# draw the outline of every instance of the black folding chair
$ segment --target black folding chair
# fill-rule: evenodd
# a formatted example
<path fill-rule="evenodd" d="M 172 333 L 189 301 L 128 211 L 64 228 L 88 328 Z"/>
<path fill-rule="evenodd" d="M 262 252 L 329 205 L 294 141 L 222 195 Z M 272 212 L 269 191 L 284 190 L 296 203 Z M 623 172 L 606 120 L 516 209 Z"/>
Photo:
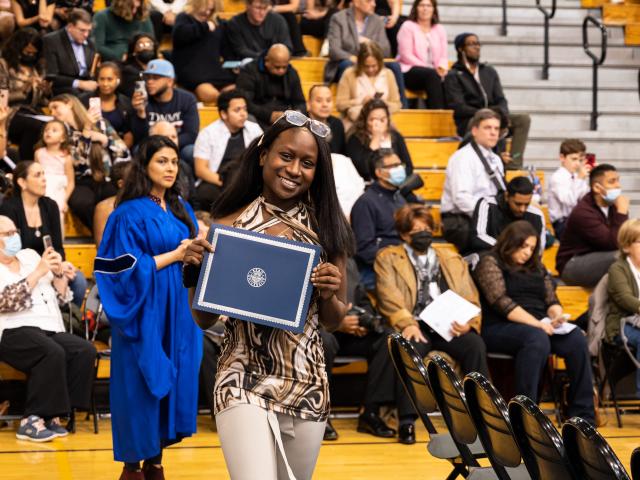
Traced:
<path fill-rule="evenodd" d="M 567 455 L 576 473 L 578 478 L 588 480 L 631 480 L 623 465 L 607 442 L 591 424 L 579 417 L 574 417 L 565 423 L 562 428 L 562 435 Z"/>
<path fill-rule="evenodd" d="M 603 391 L 606 384 L 609 388 L 612 402 L 613 402 L 618 427 L 622 429 L 622 421 L 620 413 L 621 409 L 618 403 L 616 393 L 616 388 L 619 382 L 628 375 L 636 371 L 635 366 L 622 346 L 614 345 L 603 341 L 600 351 L 602 362 L 605 368 L 605 376 L 599 388 L 600 398 L 603 398 Z"/>
<path fill-rule="evenodd" d="M 637 447 L 632 453 L 630 462 L 631 466 L 631 475 L 633 480 L 640 480 L 640 447 Z"/>
<path fill-rule="evenodd" d="M 573 469 L 569 460 L 566 455 L 562 437 L 553 424 L 532 399 L 520 394 L 510 401 L 508 407 L 512 430 L 525 464 L 532 480 L 544 480 L 548 479 L 563 480 L 579 480 Z"/>
<path fill-rule="evenodd" d="M 467 407 L 462 384 L 454 370 L 440 355 L 434 354 L 427 362 L 428 379 L 435 398 L 444 420 L 455 442 L 463 447 L 462 454 L 465 459 L 464 450 L 479 449 L 481 444 L 474 424 Z M 477 480 L 497 477 L 492 467 L 481 467 L 477 464 L 470 464 L 468 480 Z M 471 458 L 464 461 L 475 460 Z"/>
<path fill-rule="evenodd" d="M 464 380 L 463 385 L 467 407 L 485 451 L 499 480 L 530 479 L 526 467 L 522 462 L 520 451 L 515 441 L 510 422 L 507 405 L 495 387 L 490 383 L 488 379 L 478 372 L 471 372 Z"/>
<path fill-rule="evenodd" d="M 430 386 L 427 374 L 427 369 L 422 359 L 411 344 L 398 333 L 394 333 L 388 337 L 388 346 L 391 358 L 400 379 L 413 405 L 415 410 L 429 434 L 427 449 L 433 457 L 449 461 L 454 467 L 446 480 L 452 480 L 461 475 L 466 478 L 469 473 L 469 468 L 478 466 L 476 458 L 486 457 L 479 442 L 470 447 L 455 441 L 450 433 L 438 433 L 427 414 L 437 411 L 437 404 Z"/>

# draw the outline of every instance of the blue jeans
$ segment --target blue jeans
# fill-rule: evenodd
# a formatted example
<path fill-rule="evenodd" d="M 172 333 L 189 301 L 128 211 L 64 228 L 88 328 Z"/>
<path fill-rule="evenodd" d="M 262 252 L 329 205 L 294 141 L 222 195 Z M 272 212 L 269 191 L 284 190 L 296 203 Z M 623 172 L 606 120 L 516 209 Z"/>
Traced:
<path fill-rule="evenodd" d="M 629 324 L 624 324 L 624 333 L 627 338 L 627 342 L 629 347 L 635 348 L 636 361 L 637 359 L 640 363 L 640 329 L 637 328 Z M 640 369 L 636 369 L 636 391 L 640 394 Z"/>
<path fill-rule="evenodd" d="M 540 379 L 549 354 L 554 353 L 565 359 L 568 374 L 570 379 L 569 396 L 569 416 L 579 416 L 592 423 L 594 422 L 593 386 L 589 354 L 585 337 L 580 329 L 576 328 L 568 334 L 548 336 L 542 329 L 509 321 L 504 321 L 482 326 L 482 335 L 488 352 L 504 353 L 515 357 L 515 393 L 527 396 L 537 402 Z"/>
<path fill-rule="evenodd" d="M 87 287 L 87 280 L 83 273 L 79 270 L 78 270 L 74 279 L 69 282 L 69 287 L 73 293 L 73 303 L 79 307 L 81 307 L 83 302 Z"/>
<path fill-rule="evenodd" d="M 399 63 L 395 62 L 385 62 L 385 66 L 393 72 L 399 91 L 402 108 L 408 108 L 408 104 L 405 93 L 405 87 L 404 76 L 401 70 Z M 337 83 L 340 79 L 346 69 L 354 65 L 349 59 L 340 61 L 333 81 Z"/>

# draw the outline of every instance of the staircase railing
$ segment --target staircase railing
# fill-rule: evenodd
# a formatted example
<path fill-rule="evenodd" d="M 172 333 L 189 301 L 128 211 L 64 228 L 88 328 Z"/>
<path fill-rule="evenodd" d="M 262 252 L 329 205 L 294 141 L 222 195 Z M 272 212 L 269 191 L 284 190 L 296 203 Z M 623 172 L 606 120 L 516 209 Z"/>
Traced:
<path fill-rule="evenodd" d="M 542 79 L 547 80 L 549 79 L 549 70 L 550 66 L 549 59 L 549 25 L 550 21 L 555 15 L 557 7 L 557 0 L 551 0 L 551 8 L 552 9 L 548 10 L 541 5 L 541 0 L 536 0 L 536 6 L 540 12 L 544 15 L 544 60 L 542 72 Z"/>
<path fill-rule="evenodd" d="M 507 36 L 508 25 L 507 14 L 507 0 L 502 0 L 502 19 L 500 32 L 501 36 Z"/>
<path fill-rule="evenodd" d="M 597 130 L 597 120 L 599 115 L 598 110 L 598 67 L 603 64 L 606 58 L 607 48 L 607 29 L 600 20 L 590 15 L 584 18 L 582 26 L 583 47 L 585 52 L 591 59 L 593 63 L 592 99 L 592 108 L 590 122 L 590 129 L 593 131 Z M 600 30 L 601 36 L 601 49 L 599 57 L 592 51 L 589 43 L 588 34 L 588 30 L 589 24 L 593 24 Z"/>

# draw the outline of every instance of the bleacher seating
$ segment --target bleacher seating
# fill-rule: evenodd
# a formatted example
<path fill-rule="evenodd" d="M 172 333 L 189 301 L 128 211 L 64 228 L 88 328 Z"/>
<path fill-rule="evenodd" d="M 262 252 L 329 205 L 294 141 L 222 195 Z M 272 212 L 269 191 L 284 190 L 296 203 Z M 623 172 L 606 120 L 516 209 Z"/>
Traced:
<path fill-rule="evenodd" d="M 634 46 L 640 45 L 640 0 L 626 0 L 622 3 L 618 2 L 614 3 L 610 0 L 582 0 L 581 4 L 583 8 L 602 8 L 602 18 L 605 25 L 610 26 L 624 26 L 624 41 L 625 45 Z"/>

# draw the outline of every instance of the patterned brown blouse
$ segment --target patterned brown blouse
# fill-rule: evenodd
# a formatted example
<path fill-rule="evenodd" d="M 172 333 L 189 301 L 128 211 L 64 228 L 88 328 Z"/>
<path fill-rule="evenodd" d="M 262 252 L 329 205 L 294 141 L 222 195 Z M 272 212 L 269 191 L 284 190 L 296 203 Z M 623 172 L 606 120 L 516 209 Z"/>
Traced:
<path fill-rule="evenodd" d="M 271 411 L 313 421 L 323 421 L 327 418 L 329 410 L 328 382 L 325 369 L 323 347 L 318 328 L 318 294 L 314 291 L 303 333 L 299 334 L 230 318 L 226 323 L 222 352 L 219 359 L 215 390 L 215 414 L 238 404 L 252 404 Z M 289 227 L 284 232 L 292 232 L 292 240 L 318 244 L 318 238 L 311 229 L 311 221 L 309 212 L 304 204 L 300 203 L 287 212 L 265 202 L 264 198 L 259 197 L 242 213 L 232 226 L 262 233 L 275 225 L 283 224 Z M 271 214 L 265 218 L 265 212 Z"/>

